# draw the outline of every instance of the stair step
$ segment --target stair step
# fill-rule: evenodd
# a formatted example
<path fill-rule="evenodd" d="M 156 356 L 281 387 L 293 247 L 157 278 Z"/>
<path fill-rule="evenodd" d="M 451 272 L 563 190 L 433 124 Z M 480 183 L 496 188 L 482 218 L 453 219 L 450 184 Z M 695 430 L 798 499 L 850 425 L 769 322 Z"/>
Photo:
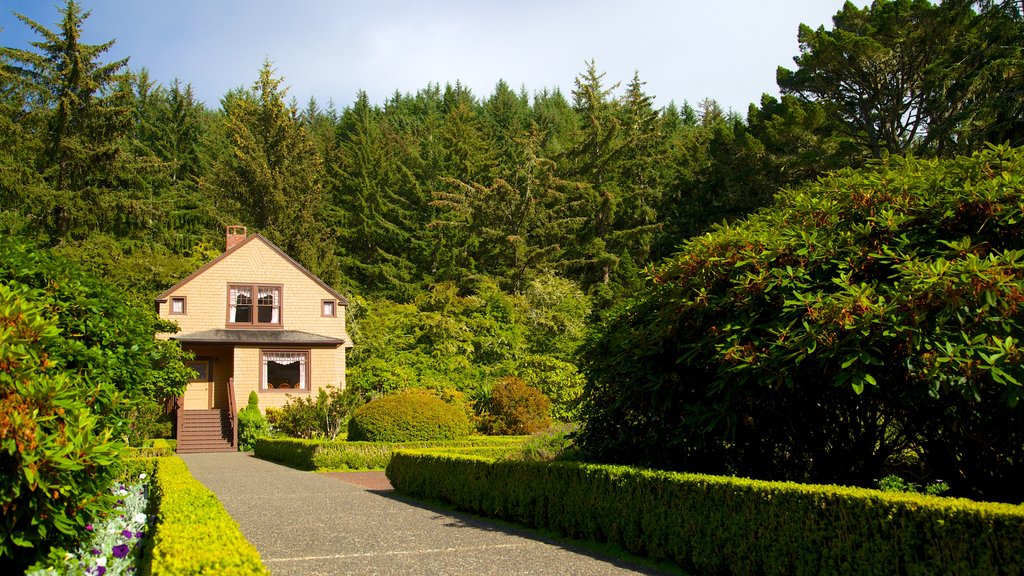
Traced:
<path fill-rule="evenodd" d="M 183 410 L 181 424 L 177 437 L 178 441 L 177 452 L 182 453 L 209 452 L 227 452 L 236 450 L 231 443 L 231 424 L 226 410 L 213 409 L 209 410 Z"/>

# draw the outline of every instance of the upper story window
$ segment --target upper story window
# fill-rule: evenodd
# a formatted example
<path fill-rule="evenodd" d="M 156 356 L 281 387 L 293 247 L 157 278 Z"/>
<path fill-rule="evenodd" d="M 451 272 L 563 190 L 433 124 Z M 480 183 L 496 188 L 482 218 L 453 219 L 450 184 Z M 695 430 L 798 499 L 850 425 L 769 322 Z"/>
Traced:
<path fill-rule="evenodd" d="M 322 317 L 336 317 L 336 300 L 322 300 Z"/>
<path fill-rule="evenodd" d="M 170 300 L 170 306 L 169 313 L 175 315 L 181 315 L 186 314 L 186 301 L 185 297 L 172 297 Z"/>
<path fill-rule="evenodd" d="M 281 325 L 282 287 L 265 285 L 244 285 L 234 284 L 229 286 L 228 295 L 228 325 L 240 325 L 263 326 L 273 327 Z"/>

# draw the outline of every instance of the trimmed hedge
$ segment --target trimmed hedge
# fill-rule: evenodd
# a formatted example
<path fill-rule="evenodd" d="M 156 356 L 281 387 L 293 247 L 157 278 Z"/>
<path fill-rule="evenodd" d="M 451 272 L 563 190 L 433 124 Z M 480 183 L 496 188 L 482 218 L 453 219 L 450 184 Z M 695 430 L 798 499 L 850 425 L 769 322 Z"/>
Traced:
<path fill-rule="evenodd" d="M 612 542 L 635 554 L 676 562 L 685 570 L 710 574 L 1020 574 L 1024 573 L 1024 507 L 845 487 L 760 481 L 604 465 L 507 461 L 496 462 L 467 456 L 404 450 L 395 454 L 387 468 L 387 477 L 398 492 L 422 498 L 440 500 L 469 512 L 554 530 L 575 538 Z"/>
<path fill-rule="evenodd" d="M 349 422 L 348 439 L 355 441 L 386 442 L 404 442 L 454 440 L 468 436 L 472 427 L 464 409 L 444 401 L 431 391 L 419 389 L 408 389 L 372 401 L 355 410 Z"/>
<path fill-rule="evenodd" d="M 213 493 L 192 477 L 183 460 L 175 456 L 158 459 L 151 489 L 151 496 L 157 519 L 151 546 L 148 551 L 149 565 L 143 567 L 143 572 L 157 576 L 169 576 L 203 574 L 236 575 L 269 574 L 257 551 L 243 536 L 237 523 L 232 519 Z"/>
<path fill-rule="evenodd" d="M 489 454 L 498 457 L 520 448 L 526 437 L 482 437 L 478 436 L 454 441 L 408 442 L 404 443 L 356 442 L 283 438 L 261 438 L 255 443 L 254 452 L 256 457 L 305 470 L 381 470 L 386 468 L 394 451 L 398 449 L 439 449 L 449 452 L 461 452 L 468 449 L 487 449 Z"/>
<path fill-rule="evenodd" d="M 154 475 L 158 458 L 150 454 L 137 454 L 122 459 L 117 463 L 118 471 L 116 477 L 119 482 L 129 483 L 137 481 L 140 474 L 145 473 L 150 480 Z M 156 456 L 168 456 L 163 453 Z"/>

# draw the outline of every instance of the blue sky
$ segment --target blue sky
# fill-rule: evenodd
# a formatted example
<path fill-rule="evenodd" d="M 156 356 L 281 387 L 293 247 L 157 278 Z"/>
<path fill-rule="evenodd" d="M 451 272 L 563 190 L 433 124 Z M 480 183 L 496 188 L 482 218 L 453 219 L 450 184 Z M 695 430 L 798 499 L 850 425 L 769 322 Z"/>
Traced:
<path fill-rule="evenodd" d="M 395 91 L 414 92 L 429 84 L 460 81 L 480 97 L 489 96 L 499 78 L 530 93 L 559 87 L 568 97 L 575 78 L 592 58 L 608 84 L 627 84 L 637 70 L 658 107 L 685 101 L 695 104 L 708 96 L 741 113 L 764 92 L 776 94 L 775 71 L 779 65 L 790 67 L 798 51 L 797 30 L 799 24 L 831 27 L 831 16 L 841 8 L 843 0 L 734 0 L 728 3 L 684 0 L 570 0 L 466 1 L 446 0 L 355 2 L 344 0 L 79 0 L 91 14 L 85 25 L 84 40 L 91 44 L 116 39 L 109 59 L 129 57 L 131 69 L 148 68 L 153 79 L 166 85 L 176 78 L 192 85 L 197 97 L 213 107 L 229 89 L 252 85 L 264 60 L 269 59 L 301 106 L 313 95 L 322 105 L 332 99 L 339 110 L 351 104 L 360 88 L 376 103 L 382 102 Z M 19 12 L 54 30 L 63 0 L 0 0 L 0 45 L 23 48 L 37 38 L 11 13 Z"/>

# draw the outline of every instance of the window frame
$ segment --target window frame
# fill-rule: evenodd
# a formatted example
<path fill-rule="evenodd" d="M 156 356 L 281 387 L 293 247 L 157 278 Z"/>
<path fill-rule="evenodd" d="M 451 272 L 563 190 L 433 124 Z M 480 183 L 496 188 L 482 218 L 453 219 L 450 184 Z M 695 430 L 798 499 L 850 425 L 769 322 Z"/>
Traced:
<path fill-rule="evenodd" d="M 312 353 L 311 349 L 260 349 L 260 371 L 257 389 L 260 394 L 266 393 L 275 394 L 310 394 L 312 386 L 312 372 L 311 365 Z M 282 353 L 293 354 L 305 354 L 305 389 L 295 387 L 283 389 L 270 387 L 268 380 L 267 355 L 280 354 Z M 299 370 L 303 369 L 301 360 Z M 300 372 L 300 383 L 302 380 L 303 376 Z"/>
<path fill-rule="evenodd" d="M 185 366 L 194 370 L 197 372 L 197 376 L 188 380 L 189 383 L 206 383 L 214 381 L 213 372 L 213 358 L 208 356 L 198 356 L 193 359 L 185 362 Z M 199 366 L 203 366 L 203 369 L 199 369 Z"/>
<path fill-rule="evenodd" d="M 168 315 L 187 315 L 187 298 L 184 296 L 171 296 L 168 301 Z M 181 301 L 181 311 L 176 313 L 175 309 L 175 301 Z"/>
<path fill-rule="evenodd" d="M 284 321 L 283 316 L 284 286 L 279 284 L 231 282 L 227 285 L 226 296 L 227 303 L 226 310 L 226 326 L 230 328 L 273 329 L 279 329 L 283 327 Z M 232 320 L 233 313 L 232 291 L 239 288 L 251 290 L 252 298 L 250 317 L 250 322 L 237 322 Z M 259 322 L 259 293 L 260 289 L 276 290 L 278 295 L 277 310 L 277 322 Z M 271 305 L 271 314 L 273 314 L 273 305 Z"/>
<path fill-rule="evenodd" d="M 337 300 L 333 299 L 323 299 L 321 302 L 321 317 L 328 318 L 337 318 L 337 309 L 338 307 Z M 326 306 L 330 305 L 331 314 L 325 314 Z"/>

